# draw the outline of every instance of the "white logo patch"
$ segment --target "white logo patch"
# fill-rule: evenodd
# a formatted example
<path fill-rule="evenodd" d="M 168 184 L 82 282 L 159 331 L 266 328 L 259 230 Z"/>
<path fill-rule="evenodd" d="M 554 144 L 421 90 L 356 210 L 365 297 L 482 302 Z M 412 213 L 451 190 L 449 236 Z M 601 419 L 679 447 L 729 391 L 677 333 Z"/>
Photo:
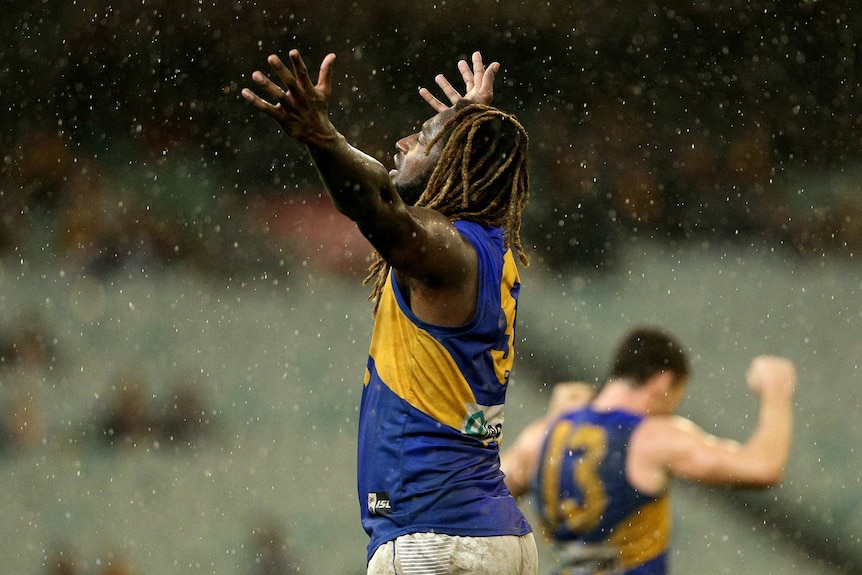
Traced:
<path fill-rule="evenodd" d="M 461 431 L 467 435 L 473 436 L 484 440 L 493 439 L 501 437 L 504 418 L 504 405 L 484 406 L 472 403 L 466 404 L 467 415 L 462 423 Z"/>
<path fill-rule="evenodd" d="M 368 510 L 371 514 L 384 515 L 388 515 L 392 510 L 391 501 L 388 492 L 368 492 L 367 502 Z"/>

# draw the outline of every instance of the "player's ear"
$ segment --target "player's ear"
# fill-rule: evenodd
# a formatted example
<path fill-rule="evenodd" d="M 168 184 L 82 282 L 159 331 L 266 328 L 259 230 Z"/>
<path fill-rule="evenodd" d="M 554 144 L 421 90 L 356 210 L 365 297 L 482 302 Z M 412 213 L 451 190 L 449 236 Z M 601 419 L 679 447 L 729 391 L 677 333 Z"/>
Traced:
<path fill-rule="evenodd" d="M 675 376 L 673 372 L 667 371 L 662 371 L 651 376 L 648 383 L 652 388 L 656 396 L 661 396 L 659 397 L 667 396 L 673 389 L 675 380 Z"/>

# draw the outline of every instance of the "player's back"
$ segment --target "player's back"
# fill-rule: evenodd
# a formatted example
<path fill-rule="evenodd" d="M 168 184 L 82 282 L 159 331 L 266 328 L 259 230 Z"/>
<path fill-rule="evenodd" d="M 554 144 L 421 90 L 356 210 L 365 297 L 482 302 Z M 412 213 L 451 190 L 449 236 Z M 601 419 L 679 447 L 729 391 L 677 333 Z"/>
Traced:
<path fill-rule="evenodd" d="M 588 407 L 562 415 L 551 427 L 544 445 L 534 487 L 537 497 L 539 514 L 546 529 L 556 545 L 560 562 L 559 573 L 624 573 L 628 575 L 664 574 L 666 570 L 666 555 L 670 530 L 670 508 L 667 493 L 651 495 L 641 493 L 628 482 L 626 474 L 627 447 L 633 432 L 644 417 L 622 411 L 598 412 Z"/>

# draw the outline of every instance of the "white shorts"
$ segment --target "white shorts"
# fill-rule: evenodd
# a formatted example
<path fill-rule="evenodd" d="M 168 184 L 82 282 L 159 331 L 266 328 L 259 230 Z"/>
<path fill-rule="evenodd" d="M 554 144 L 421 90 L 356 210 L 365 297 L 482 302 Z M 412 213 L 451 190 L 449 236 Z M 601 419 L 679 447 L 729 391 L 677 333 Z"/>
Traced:
<path fill-rule="evenodd" d="M 368 566 L 367 575 L 536 575 L 538 568 L 537 547 L 532 533 L 522 536 L 464 537 L 432 533 L 415 533 L 401 536 L 380 546 L 373 555 Z"/>

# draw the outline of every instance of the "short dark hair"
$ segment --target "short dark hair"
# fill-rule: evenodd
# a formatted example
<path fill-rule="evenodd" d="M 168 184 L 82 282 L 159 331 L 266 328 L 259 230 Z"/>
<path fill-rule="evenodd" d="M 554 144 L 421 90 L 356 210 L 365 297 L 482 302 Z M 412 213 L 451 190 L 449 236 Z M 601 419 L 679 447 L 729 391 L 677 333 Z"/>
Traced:
<path fill-rule="evenodd" d="M 687 355 L 678 342 L 670 335 L 659 329 L 644 327 L 633 329 L 618 346 L 611 368 L 610 379 L 628 379 L 636 385 L 642 385 L 651 377 L 660 373 L 671 371 L 675 376 L 675 384 L 684 382 L 688 379 L 690 372 Z"/>

